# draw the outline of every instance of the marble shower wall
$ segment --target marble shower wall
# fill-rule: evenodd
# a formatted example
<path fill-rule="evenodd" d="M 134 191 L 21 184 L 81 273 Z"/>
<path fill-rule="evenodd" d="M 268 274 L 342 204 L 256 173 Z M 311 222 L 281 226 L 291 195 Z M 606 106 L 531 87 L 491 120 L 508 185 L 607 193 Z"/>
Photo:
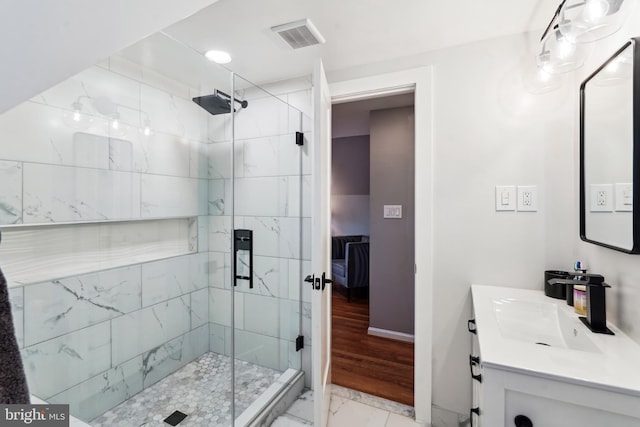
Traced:
<path fill-rule="evenodd" d="M 235 200 L 231 196 L 231 148 L 229 122 L 219 115 L 210 118 L 209 184 L 210 314 L 210 350 L 230 355 L 231 325 L 231 292 L 230 254 L 232 231 L 231 206 L 235 217 L 235 228 L 253 230 L 254 248 L 254 288 L 250 290 L 248 281 L 239 279 L 234 298 L 235 303 L 236 355 L 240 359 L 282 371 L 288 368 L 301 369 L 303 365 L 310 366 L 310 291 L 302 286 L 302 280 L 310 271 L 310 236 L 311 218 L 310 179 L 311 103 L 310 82 L 302 79 L 279 84 L 267 89 L 281 99 L 253 87 L 239 92 L 237 97 L 248 100 L 249 105 L 235 114 L 234 186 Z M 296 353 L 295 340 L 299 333 L 305 336 L 305 349 Z M 239 274 L 248 274 L 248 259 L 239 257 Z M 295 144 L 295 131 L 304 131 L 305 145 L 301 147 Z"/>
<path fill-rule="evenodd" d="M 207 215 L 207 114 L 189 99 L 197 92 L 175 82 L 165 84 L 164 88 L 153 87 L 146 83 L 148 71 L 116 57 L 103 64 L 94 66 L 5 113 L 0 116 L 0 173 L 0 224 L 32 224 L 83 221 L 126 220 Z M 113 116 L 101 113 L 109 102 L 118 106 L 119 128 L 114 129 L 110 121 Z M 81 105 L 80 115 L 74 116 L 73 103 Z M 152 133 L 146 136 L 143 129 L 148 120 Z"/>
<path fill-rule="evenodd" d="M 158 381 L 208 351 L 208 254 L 197 253 L 168 259 L 26 285 L 10 289 L 14 316 L 22 324 L 20 339 L 23 359 L 31 392 L 46 401 L 53 403 L 69 403 L 73 414 L 82 419 L 88 421 Z"/>
<path fill-rule="evenodd" d="M 87 421 L 209 351 L 208 156 L 208 115 L 190 100 L 198 91 L 115 56 L 65 81 L 0 116 L 0 226 L 29 225 L 36 228 L 41 224 L 73 230 L 76 223 L 100 222 L 102 232 L 109 237 L 110 222 L 193 217 L 197 232 L 184 237 L 191 242 L 183 255 L 166 258 L 167 254 L 153 257 L 154 246 L 150 243 L 146 262 L 127 256 L 126 244 L 116 249 L 128 265 L 106 266 L 97 259 L 92 270 L 83 259 L 83 271 L 74 271 L 73 261 L 67 271 L 47 275 L 45 270 L 38 282 L 8 278 L 14 319 L 31 393 L 51 403 L 70 403 L 72 413 Z M 111 123 L 113 116 L 105 112 L 115 106 L 120 119 L 117 130 Z M 83 257 L 79 248 L 76 253 L 65 252 L 67 258 Z M 76 242 L 79 234 L 70 232 L 66 240 Z M 79 116 L 74 113 L 73 103 L 82 107 Z M 152 130 L 149 136 L 143 131 L 147 122 Z M 38 254 L 37 241 L 33 241 L 33 254 Z M 158 227 L 158 239 L 162 239 L 162 227 Z M 87 247 L 83 240 L 76 247 Z"/>

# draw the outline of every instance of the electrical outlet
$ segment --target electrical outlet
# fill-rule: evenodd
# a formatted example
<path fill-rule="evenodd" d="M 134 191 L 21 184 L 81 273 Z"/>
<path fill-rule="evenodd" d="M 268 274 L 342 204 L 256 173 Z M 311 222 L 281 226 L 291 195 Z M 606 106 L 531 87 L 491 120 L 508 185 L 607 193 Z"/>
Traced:
<path fill-rule="evenodd" d="M 517 186 L 518 200 L 518 205 L 517 207 L 518 211 L 527 212 L 533 212 L 537 211 L 538 207 L 537 196 L 537 186 Z"/>
<path fill-rule="evenodd" d="M 612 184 L 590 184 L 590 202 L 589 204 L 591 212 L 612 212 L 614 207 L 614 193 Z"/>

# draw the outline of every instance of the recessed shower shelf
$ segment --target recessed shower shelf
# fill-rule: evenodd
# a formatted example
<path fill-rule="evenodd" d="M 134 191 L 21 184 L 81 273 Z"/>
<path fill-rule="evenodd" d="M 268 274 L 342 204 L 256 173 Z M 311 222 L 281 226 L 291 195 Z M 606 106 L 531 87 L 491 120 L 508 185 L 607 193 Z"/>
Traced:
<path fill-rule="evenodd" d="M 0 227 L 2 238 L 0 245 L 0 265 L 10 287 L 56 279 L 192 253 L 197 251 L 197 218 L 174 218 L 128 221 L 115 221 L 63 224 L 24 225 L 17 226 Z"/>

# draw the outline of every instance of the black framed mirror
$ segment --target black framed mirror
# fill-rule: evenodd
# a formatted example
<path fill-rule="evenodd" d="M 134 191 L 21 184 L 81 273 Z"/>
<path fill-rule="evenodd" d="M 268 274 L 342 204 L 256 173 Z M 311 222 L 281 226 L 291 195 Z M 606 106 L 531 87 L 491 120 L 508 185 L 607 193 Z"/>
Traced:
<path fill-rule="evenodd" d="M 625 43 L 618 51 L 581 83 L 580 90 L 580 235 L 582 240 L 622 252 L 636 254 L 640 253 L 640 207 L 640 193 L 634 190 L 640 188 L 640 60 L 640 38 L 634 38 Z"/>

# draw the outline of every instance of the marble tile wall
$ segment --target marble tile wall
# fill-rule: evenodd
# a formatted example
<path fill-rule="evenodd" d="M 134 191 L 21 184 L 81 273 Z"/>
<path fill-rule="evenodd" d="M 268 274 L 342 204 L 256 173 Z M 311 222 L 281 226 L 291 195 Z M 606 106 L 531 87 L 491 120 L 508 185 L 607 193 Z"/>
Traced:
<path fill-rule="evenodd" d="M 302 114 L 311 110 L 310 83 L 281 85 L 277 89 L 278 99 L 257 88 L 245 89 L 238 97 L 248 100 L 249 106 L 235 115 L 234 178 L 232 196 L 231 181 L 232 177 L 230 131 L 228 123 L 218 115 L 209 119 L 209 155 L 208 172 L 210 179 L 208 204 L 210 265 L 210 350 L 229 355 L 232 332 L 230 304 L 231 294 L 230 248 L 233 228 L 253 229 L 254 249 L 254 287 L 250 289 L 248 280 L 239 280 L 234 290 L 235 312 L 234 317 L 236 356 L 245 361 L 283 371 L 289 368 L 302 369 L 305 353 L 310 353 L 310 292 L 302 289 L 302 280 L 310 271 L 311 184 L 309 149 L 311 121 Z M 300 352 L 295 351 L 295 340 L 299 333 L 305 335 L 305 349 Z M 306 146 L 300 147 L 295 144 L 295 131 L 305 131 Z M 238 256 L 240 274 L 248 271 L 248 258 Z M 235 218 L 232 226 L 232 207 Z"/>
<path fill-rule="evenodd" d="M 88 421 L 180 368 L 209 350 L 209 312 L 208 257 L 205 252 L 157 261 L 11 288 L 11 301 L 18 335 L 31 392 L 46 401 L 57 403 L 68 403 L 78 410 L 73 414 Z"/>
<path fill-rule="evenodd" d="M 57 239 L 68 244 L 64 251 L 47 252 L 47 261 L 37 264 L 42 273 L 30 276 L 38 279 L 12 281 L 10 293 L 15 326 L 31 392 L 49 403 L 70 403 L 73 414 L 87 421 L 118 404 L 208 351 L 209 343 L 209 165 L 208 114 L 190 101 L 196 90 L 138 66 L 119 56 L 87 69 L 0 116 L 0 186 L 0 226 L 30 225 L 30 229 L 58 230 Z M 89 241 L 111 248 L 128 261 L 125 265 L 106 265 L 103 254 L 86 252 Z M 188 240 L 181 255 L 162 253 L 157 243 L 168 235 L 179 245 Z M 191 218 L 181 236 L 175 236 L 174 224 L 156 224 L 156 219 Z M 100 224 L 90 236 L 77 232 L 87 221 Z M 105 110 L 115 106 L 118 116 L 117 130 Z M 47 272 L 48 268 L 69 263 L 64 274 Z M 79 116 L 74 113 L 74 103 L 82 106 Z M 83 260 L 75 272 L 73 259 Z M 143 131 L 147 122 L 152 130 L 148 135 Z M 34 243 L 33 258 L 41 254 Z M 144 259 L 138 259 L 140 249 L 145 251 Z M 2 243 L 8 251 L 11 239 Z"/>
<path fill-rule="evenodd" d="M 0 115 L 0 136 L 6 143 L 0 146 L 0 225 L 112 220 L 206 215 L 208 194 L 207 147 L 207 114 L 190 100 L 193 90 L 185 86 L 177 92 L 178 83 L 166 84 L 167 88 L 152 86 L 144 80 L 142 71 L 135 78 L 134 65 L 129 64 L 129 75 L 121 74 L 123 60 L 119 58 L 120 67 L 110 68 L 109 62 L 91 67 L 22 104 Z M 118 110 L 119 124 L 117 131 L 111 124 L 112 115 L 105 113 L 105 107 Z M 81 105 L 80 115 L 75 115 L 73 104 Z M 148 121 L 152 132 L 147 136 L 143 131 Z"/>

